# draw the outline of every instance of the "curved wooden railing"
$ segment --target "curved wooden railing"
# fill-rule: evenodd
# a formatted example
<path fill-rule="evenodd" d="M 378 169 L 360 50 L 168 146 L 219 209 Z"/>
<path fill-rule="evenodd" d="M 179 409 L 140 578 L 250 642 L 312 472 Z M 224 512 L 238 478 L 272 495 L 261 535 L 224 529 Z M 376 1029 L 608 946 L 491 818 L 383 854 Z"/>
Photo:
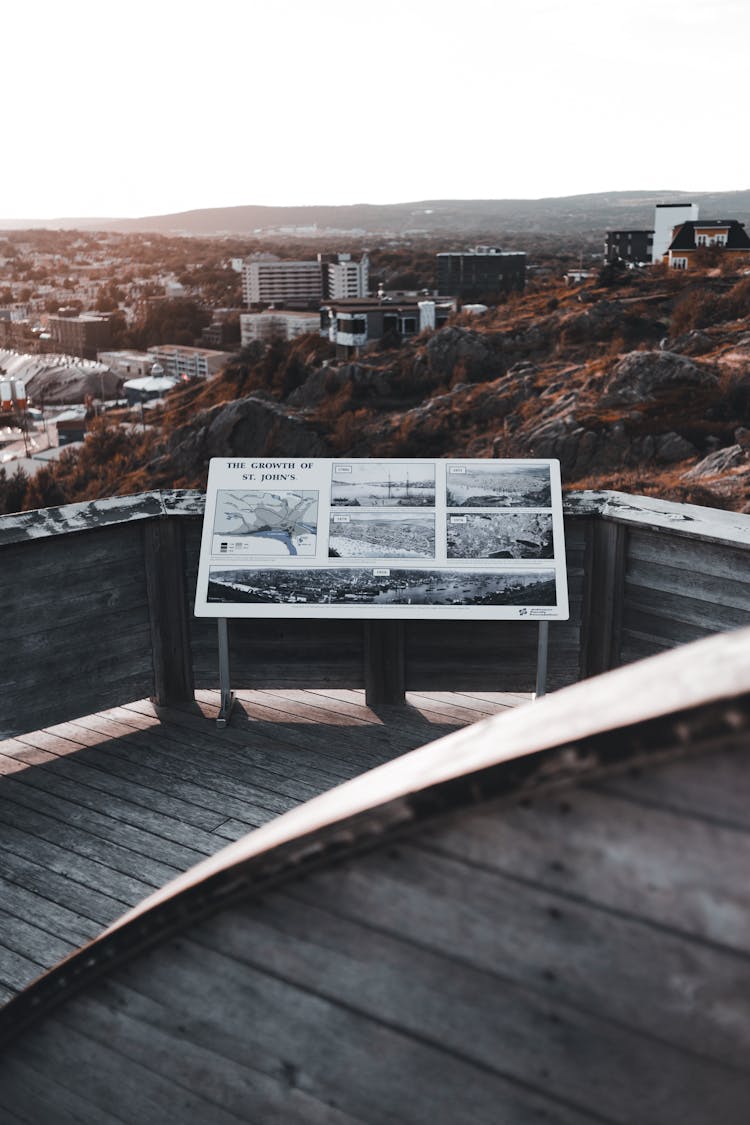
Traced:
<path fill-rule="evenodd" d="M 725 789 L 743 781 L 750 712 L 750 630 L 707 640 L 569 688 L 536 704 L 488 719 L 354 779 L 271 822 L 175 880 L 11 1002 L 0 1015 L 0 1106 L 13 1119 L 47 1120 L 50 1105 L 80 1123 L 119 1120 L 122 1110 L 140 1122 L 338 1121 L 474 1121 L 657 1122 L 661 1125 L 745 1124 L 750 1086 L 746 1047 L 750 1025 L 744 1001 L 750 907 L 746 890 L 732 881 L 746 851 L 750 823 L 717 808 L 722 784 L 700 785 L 717 772 L 705 758 L 716 755 Z M 633 782 L 612 777 L 625 764 L 657 772 L 657 798 L 634 799 Z M 668 771 L 698 759 L 699 773 L 684 772 L 670 793 Z"/>
<path fill-rule="evenodd" d="M 191 617 L 204 497 L 197 492 L 161 491 L 0 517 L 0 617 L 4 639 L 0 655 L 0 739 L 148 695 L 165 704 L 192 699 L 194 687 L 217 686 L 215 623 Z M 705 635 L 750 623 L 750 516 L 608 492 L 582 492 L 566 496 L 565 515 L 571 619 L 550 628 L 549 686 L 553 689 Z M 378 689 L 384 666 L 398 664 L 401 689 L 533 691 L 537 634 L 533 623 L 417 622 L 365 626 L 357 621 L 259 621 L 230 623 L 234 680 L 249 686 L 323 686 L 370 687 L 373 701 L 390 699 Z"/>

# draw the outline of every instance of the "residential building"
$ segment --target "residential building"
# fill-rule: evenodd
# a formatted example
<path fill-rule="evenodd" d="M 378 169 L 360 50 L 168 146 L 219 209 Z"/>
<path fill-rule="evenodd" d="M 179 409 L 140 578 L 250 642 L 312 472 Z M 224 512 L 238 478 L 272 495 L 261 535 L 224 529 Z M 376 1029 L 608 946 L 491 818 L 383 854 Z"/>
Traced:
<path fill-rule="evenodd" d="M 347 300 L 325 303 L 320 309 L 320 335 L 329 339 L 336 347 L 337 358 L 347 358 L 388 335 L 399 338 L 410 338 L 425 329 L 440 327 L 456 309 L 456 299 L 409 300 L 398 302 L 374 299 Z"/>
<path fill-rule="evenodd" d="M 154 356 L 146 352 L 122 350 L 97 352 L 97 360 L 108 367 L 112 372 L 126 379 L 131 379 L 149 376 L 156 361 Z"/>
<path fill-rule="evenodd" d="M 196 377 L 201 378 L 209 378 L 222 370 L 233 357 L 233 353 L 200 348 L 166 344 L 150 347 L 147 352 L 161 365 L 165 374 L 181 380 L 185 380 Z"/>
<path fill-rule="evenodd" d="M 275 304 L 284 308 L 305 308 L 319 305 L 323 299 L 365 298 L 369 290 L 369 259 L 365 253 L 358 262 L 348 253 L 321 254 L 313 261 L 294 261 L 274 260 L 266 257 L 249 259 L 242 265 L 243 297 L 248 306 Z"/>
<path fill-rule="evenodd" d="M 243 298 L 247 306 L 275 304 L 286 308 L 318 306 L 323 298 L 323 288 L 321 264 L 317 261 L 286 261 L 251 260 L 244 263 L 242 275 Z"/>
<path fill-rule="evenodd" d="M 619 230 L 606 232 L 604 251 L 604 257 L 607 262 L 622 261 L 632 263 L 646 263 L 652 261 L 652 257 L 654 234 L 654 230 Z"/>
<path fill-rule="evenodd" d="M 337 254 L 318 254 L 318 260 L 322 267 L 323 298 L 335 300 L 365 298 L 369 295 L 369 257 L 365 253 L 358 262 L 347 252 Z"/>
<path fill-rule="evenodd" d="M 461 298 L 480 299 L 490 302 L 507 292 L 523 290 L 525 284 L 526 256 L 525 252 L 507 252 L 497 247 L 477 246 L 473 251 L 457 252 L 442 252 L 437 255 L 437 271 L 438 293 L 456 295 Z"/>
<path fill-rule="evenodd" d="M 48 331 L 57 350 L 63 353 L 83 358 L 94 359 L 99 350 L 107 348 L 111 340 L 111 329 L 109 314 L 87 313 L 71 316 L 65 314 L 65 310 L 60 310 L 59 314 L 48 316 Z"/>
<path fill-rule="evenodd" d="M 674 228 L 688 221 L 698 220 L 699 208 L 697 203 L 662 203 L 656 205 L 654 219 L 654 234 L 652 246 L 652 262 L 661 262 L 666 254 L 672 241 Z"/>
<path fill-rule="evenodd" d="M 670 268 L 686 270 L 694 266 L 695 255 L 701 250 L 716 248 L 722 252 L 722 256 L 740 257 L 747 260 L 750 253 L 750 238 L 745 229 L 745 225 L 735 220 L 702 220 L 684 222 L 676 228 L 665 256 Z"/>
<path fill-rule="evenodd" d="M 319 313 L 294 310 L 269 309 L 265 311 L 240 314 L 241 344 L 243 348 L 255 341 L 269 343 L 275 340 L 291 340 L 305 333 L 318 332 L 320 321 Z"/>

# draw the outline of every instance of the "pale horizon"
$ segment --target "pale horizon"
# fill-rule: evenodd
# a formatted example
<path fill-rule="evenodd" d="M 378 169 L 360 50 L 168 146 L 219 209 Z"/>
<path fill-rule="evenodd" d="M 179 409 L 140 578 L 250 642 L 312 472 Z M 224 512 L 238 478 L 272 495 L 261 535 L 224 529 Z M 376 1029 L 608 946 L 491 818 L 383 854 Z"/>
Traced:
<path fill-rule="evenodd" d="M 4 86 L 14 95 L 0 143 L 6 169 L 0 200 L 0 219 L 42 221 L 71 218 L 124 219 L 239 206 L 340 206 L 450 200 L 531 200 L 644 189 L 643 183 L 690 184 L 658 190 L 695 193 L 745 190 L 748 164 L 737 134 L 736 107 L 744 103 L 745 44 L 750 26 L 750 8 L 740 0 L 637 0 L 604 6 L 597 0 L 573 0 L 564 7 L 554 0 L 474 0 L 459 20 L 448 0 L 381 0 L 377 7 L 359 0 L 330 0 L 324 11 L 301 0 L 279 0 L 272 9 L 256 0 L 216 0 L 209 9 L 193 0 L 174 8 L 133 0 L 126 15 L 102 21 L 92 0 L 71 0 L 65 7 L 43 0 L 31 9 L 17 9 L 4 17 L 12 49 L 4 60 Z"/>

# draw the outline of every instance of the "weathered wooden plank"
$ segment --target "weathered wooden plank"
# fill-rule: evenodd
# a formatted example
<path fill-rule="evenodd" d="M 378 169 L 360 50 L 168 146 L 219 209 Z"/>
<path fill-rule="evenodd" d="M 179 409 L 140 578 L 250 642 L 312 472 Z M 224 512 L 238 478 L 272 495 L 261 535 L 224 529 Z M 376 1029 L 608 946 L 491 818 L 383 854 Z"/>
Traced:
<path fill-rule="evenodd" d="M 501 1072 L 502 1061 L 496 1057 L 491 1067 L 479 1067 L 466 1057 L 457 1057 L 436 1043 L 425 1042 L 295 986 L 213 952 L 208 946 L 171 942 L 167 958 L 154 957 L 133 966 L 121 977 L 131 988 L 172 1010 L 172 1021 L 187 1029 L 190 1042 L 216 1052 L 236 1064 L 252 1058 L 254 1066 L 276 1076 L 282 1071 L 282 1063 L 307 1094 L 324 1102 L 335 1092 L 336 1108 L 373 1125 L 449 1123 L 464 1119 L 484 1125 L 530 1125 L 531 1121 L 565 1123 L 608 1120 L 561 1104 L 546 1094 L 512 1082 Z M 198 980 L 194 970 L 198 959 L 205 969 Z M 245 1120 L 256 1119 L 248 1103 Z M 200 1010 L 199 1021 L 191 1015 Z"/>
<path fill-rule="evenodd" d="M 602 907 L 635 916 L 718 945 L 744 952 L 750 951 L 750 897 L 746 893 L 743 873 L 750 863 L 750 836 L 659 808 L 641 807 L 631 801 L 579 788 L 558 798 L 541 798 L 525 807 L 509 809 L 500 817 L 488 811 L 479 813 L 463 829 L 441 833 L 439 848 L 466 862 L 534 882 L 547 889 L 575 896 Z"/>
<path fill-rule="evenodd" d="M 13 850 L 4 846 L 2 861 L 3 878 L 53 904 L 74 912 L 84 925 L 91 921 L 100 930 L 122 914 L 133 899 L 113 897 L 116 889 L 108 884 L 106 875 L 100 875 L 100 886 L 107 885 L 108 894 L 94 885 L 86 885 L 54 868 L 47 861 L 53 853 L 59 858 L 60 853 L 40 852 L 37 861 L 24 857 L 18 836 Z M 30 843 L 28 836 L 20 833 L 20 840 Z"/>
<path fill-rule="evenodd" d="M 147 1065 L 130 1061 L 129 1067 L 124 1067 L 115 1043 L 91 1038 L 90 1032 L 52 1018 L 49 1022 L 48 1032 L 40 1041 L 33 1056 L 22 1047 L 18 1053 L 22 1060 L 36 1068 L 43 1066 L 47 1078 L 73 1091 L 81 1100 L 78 1110 L 80 1121 L 92 1125 L 101 1119 L 96 1114 L 109 1112 L 114 1107 L 127 1107 L 128 1119 L 141 1125 L 161 1125 L 170 1119 L 188 1125 L 204 1125 L 209 1121 L 218 1125 L 236 1125 L 236 1117 L 228 1115 L 198 1093 L 168 1082 L 158 1073 L 158 1059 L 152 1058 Z"/>
<path fill-rule="evenodd" d="M 29 675 L 15 690 L 12 697 L 8 695 L 3 696 L 3 708 L 0 714 L 0 738 L 18 735 L 30 730 L 89 713 L 97 707 L 101 709 L 130 700 L 142 698 L 150 690 L 151 678 L 150 655 L 148 663 L 124 673 L 122 669 L 113 668 L 107 676 L 99 675 L 83 678 L 73 677 L 62 682 L 60 678 L 50 681 Z"/>
<path fill-rule="evenodd" d="M 680 593 L 668 593 L 662 590 L 654 589 L 625 581 L 625 605 L 629 614 L 641 611 L 671 621 L 681 621 L 701 629 L 703 635 L 750 625 L 750 598 L 747 611 L 723 604 L 718 591 L 716 601 L 706 601 L 691 597 L 684 591 Z"/>
<path fill-rule="evenodd" d="M 238 1116 L 232 1120 L 247 1120 L 247 1108 L 252 1105 L 252 1118 L 260 1122 L 277 1122 L 281 1125 L 352 1125 L 358 1120 L 338 1110 L 329 1102 L 322 1102 L 296 1085 L 292 1075 L 279 1066 L 276 1073 L 267 1073 L 255 1066 L 253 1056 L 230 1062 L 214 1049 L 212 1043 L 198 1044 L 171 1025 L 168 1009 L 132 989 L 108 983 L 102 989 L 101 999 L 84 998 L 67 1020 L 85 1034 L 115 1033 L 111 1040 L 119 1054 L 151 1070 L 157 1057 L 161 1076 L 179 1087 L 198 1088 L 206 1103 L 206 1121 L 213 1121 L 214 1107 Z"/>
<path fill-rule="evenodd" d="M 627 554 L 631 559 L 661 564 L 696 575 L 712 576 L 736 581 L 742 574 L 747 574 L 748 564 L 748 550 L 729 541 L 723 544 L 702 542 L 698 539 L 661 532 L 631 529 Z"/>
<path fill-rule="evenodd" d="M 490 1068 L 500 1066 L 507 1076 L 531 1084 L 540 1067 L 540 1037 L 543 1041 L 544 1090 L 551 1096 L 594 1112 L 609 1120 L 630 1120 L 633 1104 L 633 1076 L 637 1074 L 640 1121 L 660 1121 L 660 1108 L 668 1104 L 673 1120 L 703 1122 L 707 1093 L 726 1080 L 732 1089 L 727 1106 L 736 1109 L 739 1094 L 750 1092 L 750 1076 L 725 1071 L 727 1046 L 739 1070 L 745 1065 L 750 1034 L 750 1018 L 740 1002 L 732 1005 L 743 1032 L 739 1040 L 706 1020 L 702 1029 L 713 1032 L 710 1055 L 700 1037 L 680 1027 L 690 1007 L 685 996 L 660 987 L 660 997 L 671 1003 L 673 1020 L 661 1019 L 658 1039 L 641 1006 L 630 1005 L 635 1027 L 619 1020 L 618 997 L 604 997 L 619 988 L 617 955 L 610 975 L 598 948 L 587 966 L 599 985 L 595 1008 L 583 1002 L 580 994 L 543 984 L 527 970 L 523 980 L 514 979 L 500 949 L 492 967 L 469 964 L 464 942 L 447 950 L 431 940 L 434 914 L 422 916 L 423 933 L 405 942 L 397 932 L 396 903 L 356 921 L 336 915 L 338 900 L 347 908 L 346 894 L 332 892 L 316 905 L 307 895 L 303 905 L 277 893 L 250 907 L 229 911 L 221 922 L 199 926 L 195 938 L 207 947 L 360 1014 Z M 683 946 L 669 951 L 662 968 L 685 974 L 690 951 Z M 721 978 L 728 997 L 745 976 L 742 961 Z M 470 891 L 462 895 L 459 874 L 454 897 L 474 903 L 474 924 L 481 926 L 482 902 Z M 398 864 L 401 889 L 412 882 L 406 856 Z M 653 954 L 659 945 L 651 936 L 645 947 Z M 691 1090 L 684 1089 L 687 1065 L 691 1073 Z M 520 925 L 513 937 L 526 936 L 527 928 Z M 687 1037 L 687 1043 L 670 1041 L 672 1035 Z M 607 918 L 609 939 L 617 927 Z M 532 927 L 528 940 L 537 936 L 540 926 Z M 701 1109 L 690 1103 L 702 1094 Z M 626 985 L 643 984 L 629 975 Z M 377 862 L 369 866 L 377 880 Z M 695 973 L 704 989 L 706 980 Z"/>
<path fill-rule="evenodd" d="M 687 577 L 684 570 L 658 562 L 644 561 L 632 556 L 627 563 L 626 582 L 634 586 L 705 602 L 711 605 L 718 604 L 746 613 L 750 613 L 750 559 L 731 579 L 692 570 Z"/>
<path fill-rule="evenodd" d="M 81 941 L 57 935 L 44 928 L 37 922 L 33 924 L 9 912 L 4 902 L 0 912 L 0 929 L 4 949 L 20 954 L 40 967 L 37 972 L 43 967 L 62 959 L 81 945 Z M 4 956 L 0 952 L 0 974 L 4 963 Z"/>
<path fill-rule="evenodd" d="M 91 1111 L 91 1103 L 81 1096 L 70 1091 L 65 1085 L 50 1081 L 44 1070 L 44 1051 L 47 1043 L 43 1041 L 40 1046 L 32 1048 L 25 1047 L 15 1052 L 12 1065 L 6 1066 L 0 1091 L 0 1105 L 3 1122 L 21 1121 L 25 1125 L 83 1125 Z M 127 1125 L 127 1118 L 99 1108 L 97 1120 L 102 1125 Z M 12 1116 L 11 1104 L 21 1116 L 16 1119 Z M 123 1114 L 128 1112 L 123 1106 Z"/>
<path fill-rule="evenodd" d="M 190 630 L 186 586 L 184 580 L 183 533 L 179 521 L 163 519 L 146 523 L 143 529 L 143 543 L 154 671 L 154 697 L 160 705 L 193 699 L 194 686 L 192 664 L 190 657 Z"/>
<path fill-rule="evenodd" d="M 33 633 L 13 640 L 14 661 L 7 659 L 9 681 L 12 685 L 15 664 L 39 669 L 50 675 L 66 665 L 66 658 L 74 654 L 76 661 L 81 660 L 93 666 L 98 662 L 104 663 L 109 653 L 109 661 L 122 660 L 134 654 L 145 654 L 150 663 L 150 637 L 146 607 L 140 607 L 130 614 L 109 616 L 103 615 L 94 630 L 91 620 L 80 620 L 76 625 L 58 629 L 53 627 L 43 634 Z"/>
<path fill-rule="evenodd" d="M 206 854 L 198 842 L 193 846 L 176 842 L 161 831 L 165 820 L 152 815 L 145 817 L 148 827 L 132 824 L 138 817 L 136 805 L 128 810 L 128 820 L 124 820 L 123 803 L 102 792 L 99 801 L 88 798 L 84 788 L 58 777 L 55 784 L 43 787 L 11 778 L 5 780 L 3 786 L 3 808 L 7 810 L 12 803 L 14 815 L 19 806 L 45 819 L 47 828 L 57 822 L 66 829 L 66 839 L 79 841 L 80 833 L 67 834 L 67 829 L 77 829 L 99 841 L 106 841 L 129 852 L 175 870 L 183 870 L 198 862 Z M 161 874 L 161 882 L 171 877 L 173 872 L 165 868 Z M 131 857 L 125 870 L 131 869 L 134 863 Z"/>
<path fill-rule="evenodd" d="M 88 918 L 82 917 L 66 906 L 53 902 L 39 894 L 10 880 L 3 874 L 0 878 L 0 899 L 3 911 L 54 934 L 63 941 L 76 947 L 81 946 L 101 932 L 101 926 Z M 5 927 L 2 926 L 3 942 L 11 945 Z M 20 948 L 18 952 L 25 952 L 25 948 Z"/>
<path fill-rule="evenodd" d="M 569 1005 L 683 1048 L 742 1068 L 750 1043 L 750 1016 L 746 954 L 719 949 L 635 917 L 595 907 L 562 889 L 551 891 L 510 874 L 469 863 L 446 852 L 439 843 L 422 847 L 418 843 L 391 847 L 386 856 L 375 856 L 316 874 L 286 891 L 302 907 L 297 915 L 289 908 L 290 925 L 301 922 L 317 907 L 458 962 L 467 964 L 545 997 L 548 1003 Z M 260 921 L 276 899 L 251 909 Z M 548 862 L 565 864 L 558 854 L 550 847 Z M 307 929 L 311 941 L 315 932 L 314 914 Z"/>
<path fill-rule="evenodd" d="M 186 847 L 196 853 L 207 854 L 212 850 L 210 833 L 223 818 L 215 813 L 211 815 L 205 828 L 192 823 L 187 824 L 178 816 L 180 804 L 190 810 L 187 802 L 168 802 L 160 792 L 144 786 L 139 789 L 135 783 L 122 782 L 117 776 L 109 777 L 101 770 L 77 768 L 77 764 L 61 761 L 52 769 L 31 771 L 17 781 L 29 789 L 97 812 L 127 824 L 136 829 L 143 829 L 163 839 Z"/>
<path fill-rule="evenodd" d="M 648 639 L 653 639 L 663 644 L 667 643 L 671 647 L 690 643 L 719 630 L 709 630 L 694 623 L 661 616 L 659 613 L 640 608 L 637 604 L 627 601 L 623 609 L 623 626 L 632 636 Z"/>
<path fill-rule="evenodd" d="M 44 967 L 44 961 L 34 961 L 31 957 L 25 956 L 12 949 L 0 944 L 0 987 L 15 994 L 40 975 Z"/>
<path fill-rule="evenodd" d="M 298 803 L 299 798 L 279 801 L 279 795 L 269 795 L 264 805 L 265 792 L 262 788 L 250 786 L 241 777 L 235 781 L 229 773 L 217 782 L 217 764 L 212 754 L 210 771 L 206 765 L 206 747 L 197 750 L 185 745 L 157 745 L 150 739 L 148 748 L 140 749 L 122 739 L 119 748 L 108 745 L 105 751 L 87 751 L 87 756 L 94 754 L 97 768 L 87 771 L 86 784 L 94 791 L 110 792 L 124 783 L 129 791 L 137 788 L 141 781 L 140 802 L 159 816 L 162 831 L 175 833 L 178 837 L 198 842 L 228 815 L 236 814 L 264 820 L 270 815 Z M 77 783 L 78 773 L 65 773 Z M 185 826 L 182 832 L 173 821 Z"/>
<path fill-rule="evenodd" d="M 746 752 L 740 749 L 731 749 L 651 767 L 647 770 L 633 768 L 624 774 L 614 776 L 591 786 L 594 790 L 627 797 L 649 805 L 655 804 L 690 816 L 703 818 L 711 822 L 750 831 L 750 765 L 746 759 Z"/>
<path fill-rule="evenodd" d="M 39 585 L 32 573 L 26 570 L 27 577 L 32 579 L 34 597 L 21 596 L 2 608 L 2 615 L 4 635 L 8 640 L 41 634 L 46 635 L 50 630 L 76 627 L 80 629 L 84 623 L 90 623 L 104 616 L 112 615 L 116 618 L 126 614 L 139 614 L 144 621 L 145 602 L 142 583 L 135 579 L 109 574 L 103 581 L 101 571 L 96 576 L 96 581 L 90 581 L 79 591 L 61 590 L 55 595 L 54 608 L 51 603 L 49 583 L 43 579 Z"/>
<path fill-rule="evenodd" d="M 160 887 L 186 866 L 158 861 L 148 854 L 148 847 L 144 842 L 138 852 L 110 838 L 117 833 L 111 832 L 109 838 L 87 832 L 79 823 L 81 819 L 72 808 L 64 821 L 41 813 L 17 801 L 6 798 L 2 801 L 2 814 L 5 825 L 2 833 L 10 839 L 8 846 L 12 848 L 16 837 L 10 829 L 17 829 L 41 843 L 53 844 L 70 857 L 70 871 L 75 870 L 77 862 L 74 857 L 96 862 L 108 871 L 116 871 L 129 880 L 135 867 L 138 873 L 138 897 L 143 897 L 150 887 Z M 95 885 L 110 888 L 107 876 Z M 120 896 L 120 890 L 113 892 Z"/>

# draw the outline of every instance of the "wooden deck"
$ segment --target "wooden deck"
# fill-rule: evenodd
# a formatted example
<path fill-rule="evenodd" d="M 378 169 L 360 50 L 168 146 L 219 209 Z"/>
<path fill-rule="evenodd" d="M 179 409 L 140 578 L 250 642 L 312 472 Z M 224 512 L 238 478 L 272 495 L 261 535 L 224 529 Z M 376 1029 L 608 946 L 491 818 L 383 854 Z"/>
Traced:
<path fill-rule="evenodd" d="M 275 816 L 367 770 L 466 725 L 528 700 L 529 696 L 493 693 L 410 693 L 407 707 L 366 708 L 362 690 L 240 691 L 230 727 L 220 733 L 210 719 L 218 709 L 218 692 L 199 692 L 196 706 L 164 709 L 142 700 L 0 743 L 0 1003 L 4 1003 L 46 969 L 93 938 L 131 907 L 178 874 Z"/>

